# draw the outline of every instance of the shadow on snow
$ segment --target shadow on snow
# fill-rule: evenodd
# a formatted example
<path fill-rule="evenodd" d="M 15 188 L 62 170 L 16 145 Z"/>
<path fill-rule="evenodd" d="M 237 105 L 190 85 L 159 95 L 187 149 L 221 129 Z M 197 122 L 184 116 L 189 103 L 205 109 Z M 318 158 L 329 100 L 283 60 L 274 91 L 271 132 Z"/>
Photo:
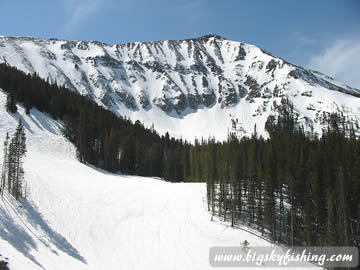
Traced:
<path fill-rule="evenodd" d="M 21 200 L 22 207 L 20 216 L 13 206 L 15 204 L 11 202 L 7 203 L 8 200 L 4 201 L 3 208 L 0 204 L 0 237 L 8 242 L 17 250 L 36 264 L 42 268 L 42 266 L 31 253 L 33 249 L 38 250 L 38 246 L 34 239 L 36 238 L 53 252 L 58 255 L 57 250 L 52 249 L 50 243 L 58 249 L 77 260 L 87 265 L 87 263 L 84 257 L 82 257 L 78 250 L 71 245 L 67 240 L 67 239 L 51 228 L 34 206 L 25 200 Z M 26 220 L 34 228 L 41 229 L 41 235 L 35 234 L 23 220 Z M 10 214 L 12 210 L 17 216 L 20 221 L 27 229 L 23 228 Z"/>

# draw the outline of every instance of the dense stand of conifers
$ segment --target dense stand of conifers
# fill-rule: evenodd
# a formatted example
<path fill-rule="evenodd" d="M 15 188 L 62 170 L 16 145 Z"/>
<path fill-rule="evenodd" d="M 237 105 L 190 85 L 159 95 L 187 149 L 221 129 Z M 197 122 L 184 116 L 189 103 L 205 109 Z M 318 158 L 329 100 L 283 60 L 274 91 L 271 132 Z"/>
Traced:
<path fill-rule="evenodd" d="M 26 198 L 27 190 L 27 186 L 24 178 L 23 159 L 26 153 L 26 138 L 24 126 L 20 120 L 12 138 L 10 138 L 7 132 L 6 137 L 4 143 L 3 151 L 4 153 L 3 158 L 3 162 L 1 171 L 0 192 L 2 198 L 3 198 L 5 189 L 17 199 L 22 198 Z"/>
<path fill-rule="evenodd" d="M 345 137 L 341 118 L 334 115 L 329 117 L 329 129 L 321 138 L 306 136 L 301 129 L 294 132 L 292 114 L 285 111 L 274 121 L 268 120 L 267 127 L 271 137 L 267 141 L 254 137 L 240 140 L 231 135 L 226 143 L 216 143 L 204 145 L 201 160 L 207 160 L 204 178 L 207 179 L 208 199 L 209 210 L 234 224 L 239 223 L 248 225 L 258 230 L 273 240 L 292 246 L 303 245 L 321 246 L 326 245 L 359 245 L 360 229 L 360 143 L 351 129 Z"/>
<path fill-rule="evenodd" d="M 273 240 L 291 245 L 359 245 L 360 225 L 360 143 L 353 132 L 339 115 L 330 115 L 327 119 L 329 128 L 321 138 L 304 133 L 301 128 L 295 129 L 292 108 L 285 100 L 278 108 L 279 116 L 268 119 L 266 126 L 271 138 L 266 140 L 256 136 L 256 130 L 251 138 L 239 139 L 230 134 L 226 142 L 217 142 L 213 139 L 197 141 L 192 144 L 166 136 L 159 136 L 153 128 L 146 128 L 139 122 L 132 123 L 99 106 L 89 99 L 55 84 L 41 79 L 36 74 L 28 75 L 4 64 L 0 64 L 0 87 L 9 93 L 10 98 L 23 103 L 28 113 L 34 107 L 64 121 L 64 135 L 72 141 L 76 147 L 79 160 L 110 171 L 147 176 L 158 176 L 170 181 L 207 181 L 208 210 L 234 224 L 240 223 L 252 226 Z"/>

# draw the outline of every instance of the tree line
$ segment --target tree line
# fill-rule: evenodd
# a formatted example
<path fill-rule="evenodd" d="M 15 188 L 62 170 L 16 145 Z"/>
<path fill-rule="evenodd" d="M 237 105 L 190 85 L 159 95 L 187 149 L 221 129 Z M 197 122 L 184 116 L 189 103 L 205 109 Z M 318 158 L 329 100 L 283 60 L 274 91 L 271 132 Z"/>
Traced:
<path fill-rule="evenodd" d="M 291 104 L 285 99 L 276 108 L 278 115 L 269 117 L 265 127 L 271 138 L 265 139 L 257 135 L 256 128 L 250 138 L 245 137 L 240 139 L 233 134 L 229 134 L 227 141 L 219 142 L 212 138 L 197 140 L 191 144 L 185 140 L 171 138 L 168 133 L 161 137 L 153 128 L 146 128 L 138 120 L 134 123 L 107 110 L 88 98 L 49 81 L 41 79 L 36 73 L 28 75 L 5 64 L 0 64 L 0 87 L 7 91 L 13 100 L 23 103 L 28 114 L 32 106 L 41 111 L 49 113 L 53 118 L 64 120 L 63 134 L 76 146 L 78 159 L 82 162 L 91 164 L 109 171 L 136 175 L 161 177 L 169 181 L 203 181 L 207 183 L 208 210 L 234 225 L 245 224 L 254 228 L 272 240 L 290 245 L 359 245 L 360 229 L 360 144 L 351 125 L 339 114 L 324 115 L 323 120 L 328 126 L 321 137 L 306 133 L 297 123 Z"/>

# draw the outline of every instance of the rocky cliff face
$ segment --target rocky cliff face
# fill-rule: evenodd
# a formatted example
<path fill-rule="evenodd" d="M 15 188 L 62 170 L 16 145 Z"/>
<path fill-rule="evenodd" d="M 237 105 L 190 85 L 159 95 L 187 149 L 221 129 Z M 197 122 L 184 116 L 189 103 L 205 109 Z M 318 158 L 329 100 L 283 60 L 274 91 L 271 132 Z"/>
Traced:
<path fill-rule="evenodd" d="M 90 97 L 100 104 L 119 114 L 142 120 L 147 124 L 163 125 L 158 121 L 173 121 L 195 119 L 194 114 L 201 112 L 201 120 L 209 123 L 209 130 L 219 127 L 224 128 L 228 127 L 242 135 L 251 133 L 256 123 L 261 133 L 267 117 L 275 113 L 276 104 L 280 104 L 285 99 L 294 105 L 299 122 L 309 129 L 321 132 L 322 126 L 321 119 L 331 112 L 343 113 L 350 122 L 359 125 L 360 111 L 360 90 L 336 82 L 331 78 L 320 73 L 299 67 L 273 55 L 253 45 L 227 40 L 217 35 L 208 35 L 200 38 L 181 40 L 173 40 L 153 42 L 142 42 L 112 45 L 94 41 L 66 41 L 54 39 L 46 39 L 0 37 L 0 60 L 29 73 L 37 72 L 41 77 L 48 78 Z M 224 116 L 215 120 L 223 119 L 224 124 L 212 125 L 214 111 Z"/>

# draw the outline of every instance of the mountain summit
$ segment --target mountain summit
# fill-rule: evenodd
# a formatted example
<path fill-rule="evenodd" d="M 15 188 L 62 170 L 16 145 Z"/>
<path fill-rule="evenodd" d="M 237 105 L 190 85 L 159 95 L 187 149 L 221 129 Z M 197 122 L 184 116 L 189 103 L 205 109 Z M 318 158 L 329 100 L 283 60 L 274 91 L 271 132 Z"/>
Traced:
<path fill-rule="evenodd" d="M 191 139 L 202 136 L 214 136 L 219 139 L 224 139 L 230 129 L 241 135 L 250 135 L 256 125 L 259 133 L 266 136 L 264 129 L 265 123 L 270 115 L 274 115 L 279 104 L 288 103 L 293 105 L 298 124 L 304 126 L 305 130 L 321 133 L 325 123 L 324 119 L 331 113 L 340 113 L 347 122 L 359 127 L 360 109 L 360 90 L 344 85 L 321 73 L 296 66 L 253 45 L 229 40 L 217 35 L 212 34 L 193 39 L 141 42 L 111 45 L 95 41 L 68 41 L 53 39 L 20 38 L 0 36 L 0 62 L 5 62 L 27 73 L 37 73 L 42 77 L 54 81 L 91 98 L 99 104 L 121 115 L 129 117 L 133 120 L 140 120 L 146 125 L 154 124 L 156 129 L 160 132 L 170 131 L 174 135 Z"/>

